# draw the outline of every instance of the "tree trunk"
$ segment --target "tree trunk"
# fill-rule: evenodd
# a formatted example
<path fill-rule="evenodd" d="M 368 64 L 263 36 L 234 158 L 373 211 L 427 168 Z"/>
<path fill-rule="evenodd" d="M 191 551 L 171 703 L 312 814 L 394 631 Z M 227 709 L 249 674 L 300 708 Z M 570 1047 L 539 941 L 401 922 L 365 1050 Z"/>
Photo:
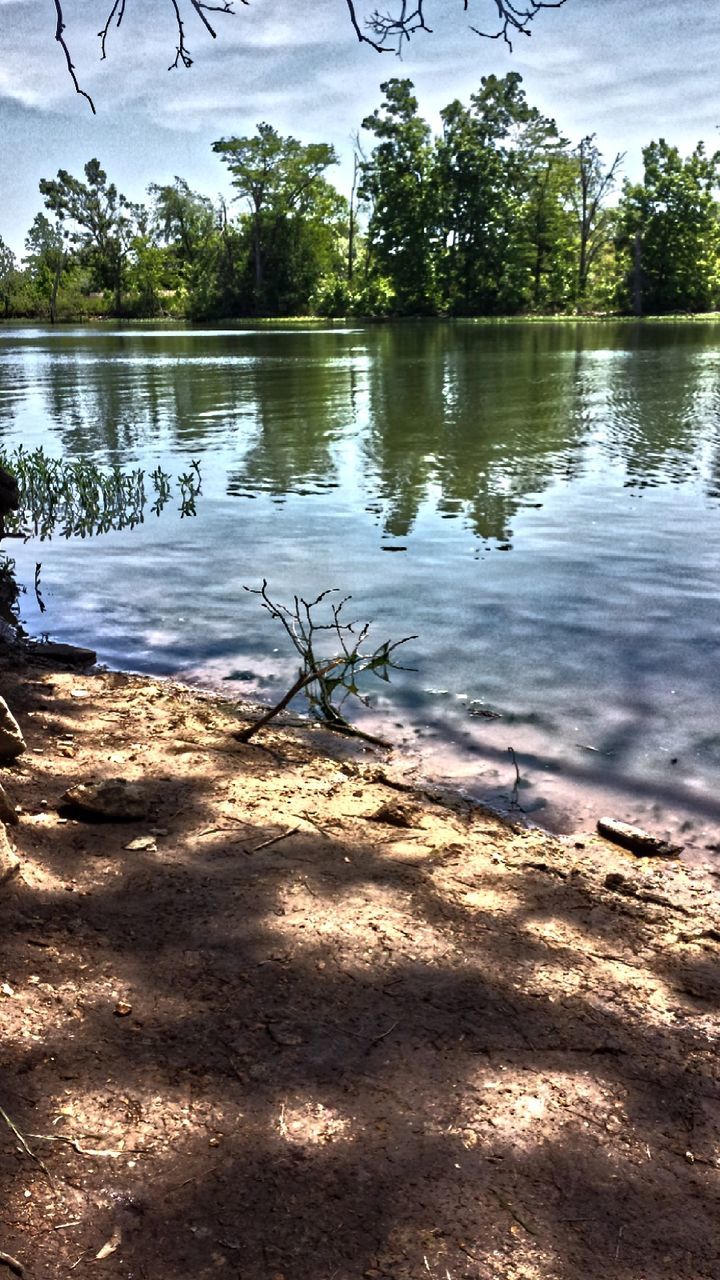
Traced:
<path fill-rule="evenodd" d="M 58 259 L 55 272 L 49 303 L 49 313 L 50 323 L 54 325 L 57 320 L 57 297 L 60 280 L 64 264 L 64 254 L 61 254 Z"/>
<path fill-rule="evenodd" d="M 633 258 L 632 289 L 633 312 L 637 316 L 641 316 L 643 312 L 642 281 L 642 239 L 641 232 L 637 231 L 635 236 Z"/>

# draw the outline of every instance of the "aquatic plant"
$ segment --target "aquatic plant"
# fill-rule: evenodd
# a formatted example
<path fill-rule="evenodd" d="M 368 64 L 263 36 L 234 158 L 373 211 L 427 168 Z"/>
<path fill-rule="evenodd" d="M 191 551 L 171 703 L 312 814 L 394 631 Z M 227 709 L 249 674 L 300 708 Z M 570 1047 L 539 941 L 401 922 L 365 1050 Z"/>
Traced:
<path fill-rule="evenodd" d="M 6 535 L 46 539 L 57 533 L 63 537 L 84 537 L 137 526 L 143 522 L 147 503 L 146 476 L 143 469 L 125 470 L 118 466 L 104 468 L 86 459 L 74 460 L 49 456 L 42 447 L 29 451 L 20 446 L 11 452 L 0 452 L 0 464 L 16 478 L 19 492 L 17 510 L 6 515 L 4 524 Z M 201 489 L 200 462 L 193 460 L 188 471 L 177 478 L 181 516 L 196 514 L 196 499 Z M 170 500 L 173 490 L 170 477 L 159 465 L 149 476 L 155 497 L 149 510 L 158 515 Z"/>
<path fill-rule="evenodd" d="M 368 700 L 358 687 L 358 679 L 369 673 L 387 683 L 391 670 L 408 670 L 395 661 L 394 654 L 400 646 L 418 637 L 412 635 L 396 641 L 385 641 L 370 652 L 361 651 L 370 631 L 371 622 L 345 621 L 343 611 L 352 596 L 333 601 L 331 597 L 339 595 L 338 589 L 327 589 L 310 602 L 295 594 L 292 607 L 273 601 L 267 593 L 267 582 L 264 578 L 260 589 L 243 589 L 260 597 L 262 607 L 281 624 L 302 661 L 298 676 L 283 698 L 258 719 L 235 735 L 240 741 L 247 741 L 289 704 L 302 691 L 308 702 L 312 714 L 330 728 L 384 745 L 381 740 L 354 728 L 342 713 L 342 708 L 351 696 L 368 706 Z"/>

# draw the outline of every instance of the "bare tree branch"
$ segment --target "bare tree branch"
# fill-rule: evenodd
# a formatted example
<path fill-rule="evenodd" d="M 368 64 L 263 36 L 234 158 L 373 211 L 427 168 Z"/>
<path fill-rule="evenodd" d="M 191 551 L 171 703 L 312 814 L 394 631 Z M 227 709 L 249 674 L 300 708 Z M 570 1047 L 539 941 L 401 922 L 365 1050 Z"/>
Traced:
<path fill-rule="evenodd" d="M 426 0 L 388 0 L 390 7 L 387 11 L 374 10 L 363 20 L 358 15 L 358 6 L 364 0 L 345 0 L 352 27 L 359 41 L 380 53 L 394 50 L 398 53 L 417 31 L 432 33 L 425 16 Z M 514 34 L 531 35 L 530 25 L 541 10 L 562 7 L 567 0 L 481 0 L 495 7 L 499 26 L 497 31 L 487 32 L 473 26 L 469 29 L 481 36 L 493 39 L 502 39 L 511 48 Z M 204 0 L 165 0 L 172 10 L 177 36 L 175 56 L 169 69 L 193 66 L 193 60 L 186 42 L 184 13 L 190 11 L 198 18 L 213 39 L 218 36 L 209 15 L 215 13 L 234 15 L 234 0 L 218 0 L 214 4 Z M 77 93 L 87 99 L 94 114 L 95 106 L 89 94 L 80 87 L 64 33 L 63 0 L 54 0 L 57 18 L 55 38 L 63 50 L 68 71 Z M 120 29 L 130 0 L 112 0 L 104 25 L 98 33 L 102 60 L 106 60 L 108 41 L 112 28 Z M 468 12 L 471 0 L 462 0 L 464 12 Z M 251 0 L 239 0 L 245 6 Z"/>
<path fill-rule="evenodd" d="M 56 22 L 55 39 L 60 45 L 64 53 L 68 72 L 73 83 L 76 93 L 85 98 L 88 102 L 93 113 L 96 114 L 95 104 L 89 94 L 80 87 L 68 47 L 64 37 L 65 26 L 64 21 L 61 0 L 54 0 L 56 15 Z"/>
<path fill-rule="evenodd" d="M 109 28 L 117 12 L 116 28 L 121 26 L 125 11 L 125 4 L 126 0 L 115 0 L 104 26 L 98 34 L 101 42 L 101 60 L 105 60 L 106 56 L 106 44 Z"/>
<path fill-rule="evenodd" d="M 472 25 L 470 29 L 476 34 L 488 39 L 502 39 L 511 51 L 514 34 L 531 35 L 531 24 L 541 10 L 562 7 L 567 0 L 528 0 L 524 3 L 516 3 L 516 0 L 494 0 L 500 25 L 497 31 L 491 32 L 483 31 Z M 468 10 L 470 0 L 463 0 L 464 10 Z"/>
<path fill-rule="evenodd" d="M 387 12 L 373 11 L 361 27 L 354 0 L 346 0 L 352 26 L 360 42 L 367 44 L 378 52 L 394 51 L 401 53 L 403 46 L 418 31 L 432 32 L 426 21 L 425 10 L 426 0 L 414 0 L 413 4 L 405 0 L 396 0 L 392 10 Z M 515 34 L 531 35 L 531 24 L 541 10 L 562 7 L 566 0 L 522 0 L 487 0 L 495 6 L 499 25 L 497 31 L 483 31 L 472 25 L 470 30 L 484 38 L 501 39 L 512 49 L 512 39 Z M 470 0 L 463 0 L 463 8 L 466 13 L 470 6 Z"/>

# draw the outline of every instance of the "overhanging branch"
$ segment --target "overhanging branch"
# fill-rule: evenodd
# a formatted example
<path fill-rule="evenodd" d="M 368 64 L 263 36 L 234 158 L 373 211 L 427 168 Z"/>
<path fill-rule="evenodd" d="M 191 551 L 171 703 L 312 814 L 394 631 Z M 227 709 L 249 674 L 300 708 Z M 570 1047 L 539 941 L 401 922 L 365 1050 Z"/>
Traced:
<path fill-rule="evenodd" d="M 391 0 L 387 11 L 375 9 L 364 20 L 357 11 L 363 0 L 345 0 L 352 27 L 359 41 L 382 53 L 393 49 L 400 54 L 404 45 L 419 31 L 432 32 L 426 20 L 426 0 Z M 469 29 L 481 36 L 492 39 L 502 39 L 511 48 L 515 34 L 530 35 L 532 23 L 541 10 L 561 8 L 567 0 L 480 0 L 494 6 L 499 25 L 497 31 L 484 31 L 474 26 Z M 210 16 L 215 13 L 232 15 L 234 0 L 218 0 L 214 3 L 203 0 L 164 0 L 171 7 L 176 33 L 176 52 L 170 70 L 182 65 L 188 69 L 194 63 L 186 42 L 184 14 L 190 12 L 200 21 L 209 35 L 215 40 L 217 34 Z M 56 13 L 55 38 L 63 50 L 67 68 L 76 92 L 87 100 L 94 114 L 96 109 L 90 95 L 80 87 L 66 40 L 62 0 L 53 0 Z M 121 27 L 131 0 L 112 0 L 104 24 L 98 33 L 102 61 L 107 57 L 107 47 L 112 27 L 116 30 Z M 468 12 L 472 0 L 462 0 L 464 12 Z M 245 6 L 251 0 L 239 0 Z"/>
<path fill-rule="evenodd" d="M 539 12 L 545 9 L 556 9 L 563 6 L 567 0 L 527 0 L 522 5 L 511 0 L 493 0 L 500 25 L 497 31 L 487 32 L 473 26 L 469 28 L 476 34 L 488 39 L 502 39 L 509 49 L 512 49 L 512 39 L 518 34 L 531 35 L 531 25 Z M 464 10 L 468 10 L 470 0 L 463 0 Z"/>
<path fill-rule="evenodd" d="M 65 27 L 61 0 L 54 0 L 56 16 L 55 40 L 60 44 L 65 57 L 67 69 L 77 94 L 84 97 L 88 102 L 93 113 L 96 114 L 95 104 L 89 94 L 80 87 L 70 53 L 64 35 Z"/>
<path fill-rule="evenodd" d="M 361 26 L 354 0 L 346 0 L 352 26 L 360 42 L 367 44 L 380 53 L 393 49 L 399 54 L 404 44 L 418 31 L 432 32 L 426 21 L 426 0 L 398 0 L 390 10 L 383 12 L 374 10 Z M 497 31 L 483 31 L 472 25 L 470 30 L 484 38 L 501 39 L 512 49 L 512 38 L 517 34 L 531 35 L 531 23 L 542 9 L 561 8 L 566 0 L 525 0 L 521 3 L 516 0 L 488 0 L 495 8 L 499 25 Z M 470 5 L 470 0 L 463 0 L 463 11 L 468 12 Z"/>

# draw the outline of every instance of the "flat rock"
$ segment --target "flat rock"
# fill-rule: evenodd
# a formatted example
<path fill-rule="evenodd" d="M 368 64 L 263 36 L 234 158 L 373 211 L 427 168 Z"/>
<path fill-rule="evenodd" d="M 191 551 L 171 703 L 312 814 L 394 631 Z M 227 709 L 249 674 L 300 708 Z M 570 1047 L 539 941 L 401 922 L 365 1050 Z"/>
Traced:
<path fill-rule="evenodd" d="M 29 647 L 29 651 L 32 656 L 73 665 L 85 666 L 95 664 L 98 656 L 94 650 L 65 643 L 46 641 L 48 642 L 35 642 Z"/>
<path fill-rule="evenodd" d="M 19 871 L 20 862 L 11 845 L 4 826 L 0 822 L 0 885 L 3 884 Z"/>
<path fill-rule="evenodd" d="M 15 808 L 2 785 L 0 783 L 0 822 L 15 825 L 19 822 L 19 817 Z"/>
<path fill-rule="evenodd" d="M 147 797 L 140 785 L 122 778 L 112 778 L 96 782 L 82 783 L 68 789 L 61 797 L 60 804 L 69 806 L 84 813 L 109 820 L 122 821 L 134 820 L 146 816 L 148 807 Z"/>
<path fill-rule="evenodd" d="M 4 699 L 0 696 L 0 761 L 13 759 L 26 751 L 26 744 L 22 733 L 18 724 Z"/>

